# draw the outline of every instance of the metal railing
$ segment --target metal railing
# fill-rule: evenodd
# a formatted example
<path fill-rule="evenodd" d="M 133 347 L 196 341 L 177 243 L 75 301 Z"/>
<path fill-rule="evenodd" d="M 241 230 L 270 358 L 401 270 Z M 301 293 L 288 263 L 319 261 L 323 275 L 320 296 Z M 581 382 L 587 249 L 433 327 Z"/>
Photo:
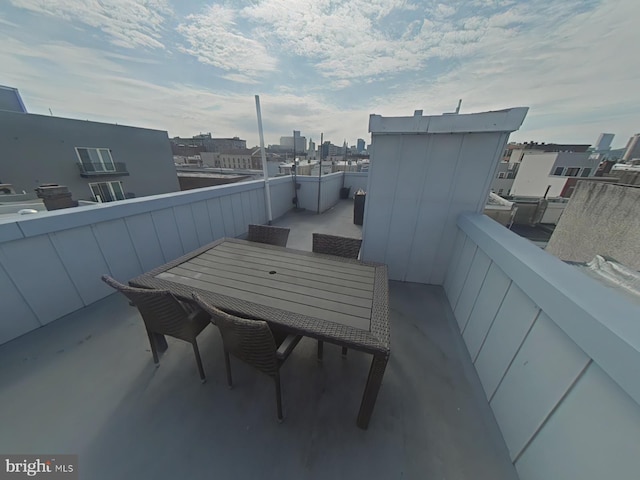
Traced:
<path fill-rule="evenodd" d="M 125 163 L 121 162 L 115 162 L 111 164 L 106 164 L 98 162 L 90 163 L 83 162 L 78 164 L 81 176 L 86 177 L 114 175 L 122 176 L 129 175 Z"/>

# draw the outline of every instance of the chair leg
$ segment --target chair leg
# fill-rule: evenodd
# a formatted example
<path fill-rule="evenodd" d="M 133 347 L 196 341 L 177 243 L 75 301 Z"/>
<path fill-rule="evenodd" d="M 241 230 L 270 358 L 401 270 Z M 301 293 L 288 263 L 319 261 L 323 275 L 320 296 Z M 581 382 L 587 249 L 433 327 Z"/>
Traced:
<path fill-rule="evenodd" d="M 225 348 L 224 353 L 226 370 L 228 387 L 232 388 L 233 384 L 232 383 L 232 379 L 230 361 L 230 357 L 228 352 Z"/>
<path fill-rule="evenodd" d="M 148 330 L 147 331 L 148 337 L 152 353 L 154 364 L 157 366 L 155 367 L 159 366 L 159 362 L 158 353 L 156 348 L 156 344 L 154 336 L 154 334 Z"/>
<path fill-rule="evenodd" d="M 278 422 L 281 424 L 284 418 L 282 410 L 281 388 L 279 371 L 275 374 L 274 378 L 276 394 L 277 410 L 277 414 Z"/>
<path fill-rule="evenodd" d="M 318 341 L 317 350 L 317 359 L 320 363 L 322 361 L 323 357 L 323 341 Z"/>
<path fill-rule="evenodd" d="M 346 347 L 342 347 L 342 356 L 345 357 L 347 356 L 348 348 Z"/>
<path fill-rule="evenodd" d="M 194 339 L 193 344 L 192 342 L 195 357 L 198 369 L 200 376 L 201 382 L 204 383 L 206 382 L 206 378 L 203 367 L 198 347 L 196 340 Z"/>

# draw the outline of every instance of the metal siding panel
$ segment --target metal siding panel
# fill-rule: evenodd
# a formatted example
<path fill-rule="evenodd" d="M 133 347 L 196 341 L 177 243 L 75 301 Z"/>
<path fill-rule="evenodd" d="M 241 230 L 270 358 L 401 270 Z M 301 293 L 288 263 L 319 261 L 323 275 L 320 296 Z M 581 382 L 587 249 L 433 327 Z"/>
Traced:
<path fill-rule="evenodd" d="M 390 278 L 406 280 L 408 267 L 413 261 L 412 254 L 420 257 L 424 254 L 423 248 L 411 249 L 414 243 L 423 247 L 423 243 L 420 238 L 415 238 L 421 193 L 424 187 L 424 179 L 428 164 L 426 156 L 428 145 L 428 137 L 408 136 L 403 139 L 398 155 L 400 159 L 396 181 L 396 190 L 393 201 L 388 241 L 389 245 L 386 253 L 385 260 L 388 265 Z"/>
<path fill-rule="evenodd" d="M 132 242 L 124 220 L 120 219 L 96 224 L 92 228 L 103 256 L 113 277 L 122 282 L 126 282 L 130 279 L 142 273 L 143 270 Z"/>
<path fill-rule="evenodd" d="M 398 172 L 398 154 L 400 147 L 400 137 L 373 136 L 374 148 L 374 157 L 370 167 L 368 189 L 377 193 L 366 199 L 361 257 L 364 260 L 385 262 L 385 258 L 392 215 L 392 205 L 396 184 L 395 180 Z"/>
<path fill-rule="evenodd" d="M 40 323 L 24 298 L 17 289 L 3 268 L 0 265 L 0 292 L 2 292 L 2 320 L 0 323 L 0 344 L 7 342 L 23 334 L 40 327 Z"/>
<path fill-rule="evenodd" d="M 547 315 L 541 313 L 511 365 L 491 402 L 491 406 L 508 448 L 512 459 L 515 459 L 547 418 L 588 364 L 589 358 Z"/>
<path fill-rule="evenodd" d="M 191 208 L 191 205 L 181 205 L 173 208 L 174 212 L 174 216 L 181 241 L 185 253 L 196 249 L 199 245 L 196 227 Z"/>
<path fill-rule="evenodd" d="M 245 222 L 244 227 L 243 233 L 248 232 L 248 223 L 254 223 L 254 219 L 252 214 L 250 192 L 241 192 L 242 207 L 244 216 L 243 217 Z"/>
<path fill-rule="evenodd" d="M 478 134 L 468 133 L 460 136 L 459 148 L 456 154 L 454 177 L 447 182 L 441 180 L 447 188 L 447 193 L 442 193 L 440 202 L 444 202 L 443 209 L 447 211 L 447 218 L 442 228 L 442 233 L 439 242 L 435 244 L 434 249 L 437 254 L 432 261 L 432 272 L 428 283 L 435 284 L 441 284 L 445 277 L 449 259 L 452 254 L 452 244 L 455 237 L 457 217 L 462 213 L 481 211 L 486 199 L 497 160 L 496 155 L 503 153 L 497 149 L 500 141 L 506 137 L 498 133 L 493 134 L 487 133 Z"/>
<path fill-rule="evenodd" d="M 454 314 L 458 324 L 462 333 L 466 327 L 470 314 L 487 274 L 491 261 L 489 257 L 484 252 L 478 248 L 473 259 L 467 278 L 454 310 Z"/>
<path fill-rule="evenodd" d="M 254 224 L 262 224 L 267 223 L 266 203 L 264 190 L 251 190 L 252 202 L 252 206 L 254 213 Z"/>
<path fill-rule="evenodd" d="M 48 236 L 38 236 L 5 243 L 0 246 L 0 261 L 8 274 L 37 317 L 41 324 L 45 324 L 83 307 L 83 302 L 55 250 Z"/>
<path fill-rule="evenodd" d="M 450 296 L 449 300 L 454 310 L 457 305 L 458 299 L 464 285 L 474 257 L 477 249 L 476 244 L 471 239 L 467 237 L 464 244 L 459 262 L 452 280 L 450 291 Z"/>
<path fill-rule="evenodd" d="M 487 275 L 479 293 L 469 318 L 463 337 L 470 355 L 474 362 L 507 292 L 512 281 L 505 274 L 495 263 L 492 263 L 488 270 Z"/>
<path fill-rule="evenodd" d="M 476 369 L 488 399 L 492 397 L 501 380 L 521 345 L 540 310 L 516 285 L 512 283 L 498 312 L 475 362 Z"/>
<path fill-rule="evenodd" d="M 191 207 L 197 235 L 199 246 L 202 246 L 213 241 L 213 236 L 211 227 L 209 214 L 206 201 L 202 201 L 191 204 Z"/>
<path fill-rule="evenodd" d="M 100 279 L 101 275 L 111 273 L 91 228 L 87 226 L 51 233 L 49 236 L 71 279 L 86 306 L 114 292 Z"/>
<path fill-rule="evenodd" d="M 445 280 L 443 283 L 443 287 L 448 298 L 450 297 L 451 293 L 451 285 L 461 257 L 462 251 L 466 237 L 466 234 L 459 228 L 456 237 L 453 248 L 453 254 L 450 260 Z M 453 305 L 451 308 L 453 309 Z"/>
<path fill-rule="evenodd" d="M 24 236 L 21 229 L 16 222 L 11 222 L 13 223 L 0 224 L 0 243 L 16 240 L 23 238 Z"/>
<path fill-rule="evenodd" d="M 244 216 L 242 198 L 240 193 L 235 194 L 231 197 L 232 205 L 233 218 L 234 228 L 234 236 L 239 236 L 248 231 L 248 222 L 245 221 Z"/>
<path fill-rule="evenodd" d="M 442 279 L 439 284 L 444 283 L 444 274 L 449 266 L 449 255 L 444 258 L 439 248 L 445 231 L 451 232 L 450 242 L 452 246 L 457 235 L 457 230 L 452 230 L 448 220 L 448 208 L 447 199 L 450 193 L 451 185 L 455 178 L 459 152 L 462 141 L 462 135 L 443 135 L 432 138 L 428 145 L 426 161 L 428 164 L 423 177 L 423 184 L 420 190 L 420 204 L 416 207 L 418 211 L 415 229 L 415 238 L 408 269 L 407 280 L 423 283 L 433 283 L 434 269 L 439 259 L 446 261 L 446 268 L 442 268 Z"/>
<path fill-rule="evenodd" d="M 126 225 L 129 232 L 129 236 L 142 266 L 143 271 L 148 271 L 161 265 L 166 262 L 151 215 L 146 213 L 125 218 Z"/>
<path fill-rule="evenodd" d="M 173 210 L 172 208 L 153 212 L 151 214 L 155 228 L 165 260 L 168 261 L 175 259 L 185 253 L 182 245 Z"/>
<path fill-rule="evenodd" d="M 471 211 L 481 212 L 486 200 L 488 194 L 488 186 L 485 181 L 488 177 L 492 180 L 496 164 L 495 160 L 496 152 L 501 156 L 503 149 L 499 148 L 503 141 L 503 134 L 499 133 L 490 134 L 486 133 L 478 134 L 465 134 L 460 153 L 460 161 L 454 186 L 449 193 L 451 201 L 462 205 L 466 204 L 479 205 L 481 209 L 475 208 Z M 479 204 L 478 199 L 484 199 Z M 456 212 L 456 219 L 458 214 L 463 212 Z"/>
<path fill-rule="evenodd" d="M 225 236 L 224 225 L 221 206 L 220 198 L 216 198 L 207 201 L 207 208 L 209 216 L 211 229 L 213 236 L 213 240 L 216 240 Z"/>
<path fill-rule="evenodd" d="M 235 227 L 233 210 L 231 198 L 227 196 L 219 198 L 220 203 L 220 207 L 222 219 L 222 223 L 224 231 L 224 237 L 235 237 Z"/>
<path fill-rule="evenodd" d="M 546 480 L 551 479 L 568 480 L 634 479 L 638 478 L 640 435 L 640 406 L 630 397 L 596 364 L 592 363 L 575 385 L 515 464 L 520 480 Z"/>

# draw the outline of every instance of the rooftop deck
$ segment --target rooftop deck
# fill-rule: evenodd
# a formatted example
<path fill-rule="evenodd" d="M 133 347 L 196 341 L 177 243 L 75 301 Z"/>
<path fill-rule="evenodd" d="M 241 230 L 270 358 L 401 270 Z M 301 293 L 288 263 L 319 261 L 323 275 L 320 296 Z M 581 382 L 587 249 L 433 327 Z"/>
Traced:
<path fill-rule="evenodd" d="M 338 347 L 326 345 L 323 364 L 316 361 L 315 342 L 304 338 L 282 370 L 283 398 L 286 418 L 283 424 L 277 424 L 272 381 L 233 359 L 234 389 L 226 388 L 220 336 L 216 328 L 210 325 L 198 338 L 208 383 L 200 384 L 190 345 L 169 338 L 169 350 L 161 357 L 159 369 L 154 367 L 142 321 L 124 297 L 115 294 L 0 346 L 0 408 L 3 418 L 0 451 L 7 453 L 79 453 L 80 477 L 93 479 L 134 478 L 379 478 L 514 479 L 518 478 L 442 287 L 390 281 L 391 328 L 392 340 L 391 357 L 368 431 L 357 429 L 355 420 L 371 357 L 352 350 L 344 360 Z M 310 250 L 312 231 L 357 237 L 360 228 L 352 224 L 352 201 L 343 201 L 323 215 L 290 212 L 274 224 L 291 227 L 289 247 Z"/>

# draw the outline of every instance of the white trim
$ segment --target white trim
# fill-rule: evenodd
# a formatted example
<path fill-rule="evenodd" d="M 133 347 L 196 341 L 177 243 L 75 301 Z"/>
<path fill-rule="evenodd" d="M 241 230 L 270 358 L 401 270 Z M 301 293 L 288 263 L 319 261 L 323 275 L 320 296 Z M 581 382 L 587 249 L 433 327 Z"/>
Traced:
<path fill-rule="evenodd" d="M 509 109 L 469 114 L 452 114 L 436 116 L 429 116 L 415 115 L 411 117 L 384 117 L 374 114 L 370 115 L 369 126 L 369 132 L 373 134 L 414 134 L 419 133 L 426 134 L 449 133 L 505 132 L 510 132 L 518 130 L 522 124 L 528 111 L 528 107 L 516 107 Z"/>

